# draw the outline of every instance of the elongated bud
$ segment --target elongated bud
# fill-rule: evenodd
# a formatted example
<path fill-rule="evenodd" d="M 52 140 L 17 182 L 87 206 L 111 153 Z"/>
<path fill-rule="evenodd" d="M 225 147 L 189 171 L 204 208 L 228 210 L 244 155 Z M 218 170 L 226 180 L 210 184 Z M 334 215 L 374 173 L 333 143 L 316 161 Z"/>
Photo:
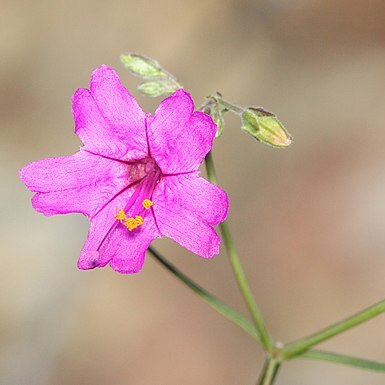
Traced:
<path fill-rule="evenodd" d="M 274 114 L 261 108 L 248 107 L 243 111 L 241 116 L 242 120 L 242 129 L 249 133 L 257 140 L 275 147 L 286 147 L 290 145 L 292 141 L 292 137 L 286 130 L 282 124 Z"/>
<path fill-rule="evenodd" d="M 223 109 L 217 104 L 219 103 L 216 103 L 212 106 L 210 115 L 211 115 L 213 119 L 217 126 L 216 138 L 220 137 L 222 134 L 224 123 Z"/>
<path fill-rule="evenodd" d="M 139 91 L 146 96 L 155 97 L 163 95 L 167 95 L 171 94 L 176 91 L 179 87 L 177 85 L 166 80 L 162 81 L 163 80 L 158 80 L 160 81 L 155 81 L 145 82 L 139 85 L 138 88 Z"/>
<path fill-rule="evenodd" d="M 164 76 L 161 66 L 156 61 L 141 55 L 137 54 L 126 54 L 121 54 L 120 59 L 125 68 L 126 68 L 135 75 L 145 78 L 155 78 L 159 77 Z"/>

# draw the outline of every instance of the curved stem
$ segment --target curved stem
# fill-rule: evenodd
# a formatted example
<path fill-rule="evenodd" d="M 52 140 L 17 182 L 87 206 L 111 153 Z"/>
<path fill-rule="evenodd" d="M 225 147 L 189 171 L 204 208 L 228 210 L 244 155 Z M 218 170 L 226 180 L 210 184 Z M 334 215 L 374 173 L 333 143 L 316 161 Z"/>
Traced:
<path fill-rule="evenodd" d="M 385 312 L 385 300 L 381 301 L 354 315 L 321 330 L 309 336 L 286 345 L 282 350 L 281 357 L 286 360 L 297 356 L 314 346 L 330 338 L 346 331 L 351 328 L 360 324 L 384 312 Z"/>
<path fill-rule="evenodd" d="M 263 318 L 259 309 L 256 304 L 255 300 L 246 277 L 236 250 L 228 227 L 226 221 L 220 224 L 220 229 L 230 262 L 234 274 L 242 295 L 252 318 L 254 324 L 259 334 L 261 343 L 266 352 L 270 352 L 272 348 L 273 344 L 264 322 Z M 210 151 L 205 158 L 205 162 L 208 178 L 212 183 L 217 184 L 216 175 L 212 155 Z"/>
<path fill-rule="evenodd" d="M 258 333 L 255 329 L 254 325 L 243 316 L 217 298 L 197 284 L 183 273 L 156 250 L 150 246 L 147 251 L 169 271 L 188 287 L 194 291 L 197 295 L 218 312 L 237 325 L 259 342 L 260 342 Z"/>
<path fill-rule="evenodd" d="M 280 366 L 280 362 L 276 361 L 276 360 L 271 358 L 267 358 L 265 362 L 264 367 L 262 371 L 259 379 L 257 383 L 257 385 L 272 385 L 274 382 L 275 378 Z"/>

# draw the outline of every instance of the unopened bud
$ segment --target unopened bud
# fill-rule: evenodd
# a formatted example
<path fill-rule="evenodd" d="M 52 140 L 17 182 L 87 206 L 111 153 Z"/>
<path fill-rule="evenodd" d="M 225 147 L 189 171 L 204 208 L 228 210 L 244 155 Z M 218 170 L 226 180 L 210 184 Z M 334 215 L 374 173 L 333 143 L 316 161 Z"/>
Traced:
<path fill-rule="evenodd" d="M 137 54 L 121 54 L 120 59 L 125 68 L 126 68 L 130 71 L 135 75 L 145 78 L 153 78 L 160 77 L 164 75 L 161 67 L 156 61 L 141 55 Z"/>
<path fill-rule="evenodd" d="M 217 138 L 221 136 L 223 129 L 224 123 L 224 119 L 223 112 L 220 106 L 219 106 L 218 103 L 214 104 L 211 110 L 211 114 L 212 118 L 216 124 L 217 126 L 217 131 L 215 137 Z"/>
<path fill-rule="evenodd" d="M 163 95 L 167 95 L 171 94 L 177 90 L 178 88 L 176 85 L 166 80 L 164 81 L 157 81 L 145 82 L 139 85 L 138 88 L 139 91 L 146 96 L 155 97 Z"/>
<path fill-rule="evenodd" d="M 262 142 L 275 147 L 286 147 L 290 145 L 292 141 L 292 137 L 286 130 L 282 124 L 273 113 L 260 108 L 249 107 L 242 112 L 242 129 L 246 131 L 256 139 Z"/>

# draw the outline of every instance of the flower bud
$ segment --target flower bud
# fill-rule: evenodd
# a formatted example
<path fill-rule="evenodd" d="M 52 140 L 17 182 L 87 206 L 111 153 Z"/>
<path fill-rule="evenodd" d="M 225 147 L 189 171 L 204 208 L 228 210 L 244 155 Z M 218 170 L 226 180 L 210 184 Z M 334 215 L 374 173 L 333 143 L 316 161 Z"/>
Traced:
<path fill-rule="evenodd" d="M 156 61 L 141 55 L 137 54 L 121 54 L 120 59 L 125 68 L 132 72 L 134 75 L 139 76 L 145 78 L 154 78 L 164 76 L 161 66 Z"/>
<path fill-rule="evenodd" d="M 210 114 L 212 118 L 217 126 L 217 131 L 215 137 L 216 138 L 220 137 L 222 133 L 224 124 L 224 120 L 222 108 L 217 104 L 219 103 L 215 103 L 212 107 L 211 112 Z"/>
<path fill-rule="evenodd" d="M 282 124 L 273 113 L 260 108 L 249 107 L 244 110 L 241 115 L 242 121 L 242 129 L 249 133 L 257 140 L 275 147 L 286 147 L 290 145 L 292 141 L 292 137 L 286 130 Z"/>
<path fill-rule="evenodd" d="M 166 80 L 164 81 L 155 81 L 145 82 L 139 85 L 138 88 L 139 91 L 146 96 L 155 97 L 163 95 L 168 95 L 176 91 L 179 87 L 178 87 L 174 84 Z"/>

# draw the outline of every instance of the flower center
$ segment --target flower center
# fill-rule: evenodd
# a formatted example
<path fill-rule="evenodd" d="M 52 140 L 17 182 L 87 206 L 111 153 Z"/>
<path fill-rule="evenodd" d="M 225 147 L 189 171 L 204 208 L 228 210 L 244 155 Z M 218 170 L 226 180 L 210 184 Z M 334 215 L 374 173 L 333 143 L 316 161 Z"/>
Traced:
<path fill-rule="evenodd" d="M 129 231 L 132 231 L 143 224 L 145 221 L 144 217 L 146 216 L 147 212 L 153 205 L 151 198 L 154 190 L 161 177 L 161 173 L 160 169 L 156 163 L 152 158 L 145 158 L 130 165 L 129 176 L 129 180 L 137 181 L 134 192 L 127 203 L 125 209 L 120 208 L 117 214 L 114 215 L 114 218 L 124 225 Z M 131 216 L 128 215 L 129 212 Z"/>

